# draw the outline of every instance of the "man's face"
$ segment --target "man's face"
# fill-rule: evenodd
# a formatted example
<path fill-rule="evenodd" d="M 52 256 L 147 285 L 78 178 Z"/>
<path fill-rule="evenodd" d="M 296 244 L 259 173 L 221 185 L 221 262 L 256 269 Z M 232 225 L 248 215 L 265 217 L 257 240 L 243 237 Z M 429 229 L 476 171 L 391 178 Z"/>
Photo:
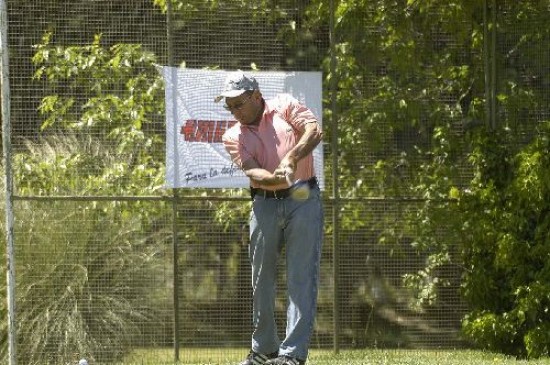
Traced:
<path fill-rule="evenodd" d="M 252 92 L 246 92 L 236 97 L 230 98 L 226 98 L 226 104 L 224 107 L 232 113 L 236 120 L 245 125 L 253 124 L 257 121 L 262 104 L 261 103 L 261 95 L 257 90 Z"/>

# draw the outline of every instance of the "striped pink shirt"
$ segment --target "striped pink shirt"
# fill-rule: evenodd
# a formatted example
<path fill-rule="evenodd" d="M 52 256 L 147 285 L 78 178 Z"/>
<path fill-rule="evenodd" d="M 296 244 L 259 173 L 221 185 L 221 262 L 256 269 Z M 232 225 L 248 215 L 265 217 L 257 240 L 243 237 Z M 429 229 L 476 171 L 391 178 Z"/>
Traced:
<path fill-rule="evenodd" d="M 235 164 L 242 168 L 242 163 L 254 158 L 261 167 L 270 172 L 274 172 L 284 157 L 297 143 L 304 132 L 305 125 L 312 122 L 317 122 L 317 119 L 310 110 L 289 94 L 280 94 L 274 98 L 266 101 L 263 115 L 259 124 L 255 126 L 249 126 L 238 123 L 226 131 L 222 138 L 225 147 Z M 312 153 L 298 162 L 295 175 L 296 179 L 305 180 L 315 176 Z M 274 186 L 263 186 L 251 180 L 251 185 L 256 188 L 263 188 L 267 190 L 276 190 L 288 187 L 286 183 Z"/>

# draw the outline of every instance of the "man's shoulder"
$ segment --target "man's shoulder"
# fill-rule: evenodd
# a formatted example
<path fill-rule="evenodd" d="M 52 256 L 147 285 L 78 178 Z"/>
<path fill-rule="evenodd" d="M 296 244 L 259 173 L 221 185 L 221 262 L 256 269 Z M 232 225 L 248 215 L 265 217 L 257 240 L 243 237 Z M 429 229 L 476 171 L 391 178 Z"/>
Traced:
<path fill-rule="evenodd" d="M 291 106 L 298 102 L 296 98 L 294 98 L 291 94 L 285 93 L 281 93 L 276 95 L 272 98 L 266 101 L 267 104 L 270 110 L 274 110 L 281 113 L 288 109 Z"/>
<path fill-rule="evenodd" d="M 272 98 L 268 100 L 267 99 L 267 103 L 274 106 L 279 105 L 287 105 L 292 103 L 297 102 L 296 98 L 290 94 L 288 93 L 281 93 L 277 94 Z"/>

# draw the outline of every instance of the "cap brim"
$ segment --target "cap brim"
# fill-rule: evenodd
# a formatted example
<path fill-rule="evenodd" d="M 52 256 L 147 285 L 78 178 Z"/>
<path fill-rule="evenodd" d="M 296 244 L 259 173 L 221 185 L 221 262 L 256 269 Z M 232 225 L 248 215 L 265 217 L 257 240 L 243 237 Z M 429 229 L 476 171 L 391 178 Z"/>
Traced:
<path fill-rule="evenodd" d="M 236 97 L 241 95 L 248 90 L 228 90 L 230 91 L 225 91 L 223 92 L 214 99 L 215 102 L 219 102 L 220 101 L 224 98 L 229 97 Z"/>

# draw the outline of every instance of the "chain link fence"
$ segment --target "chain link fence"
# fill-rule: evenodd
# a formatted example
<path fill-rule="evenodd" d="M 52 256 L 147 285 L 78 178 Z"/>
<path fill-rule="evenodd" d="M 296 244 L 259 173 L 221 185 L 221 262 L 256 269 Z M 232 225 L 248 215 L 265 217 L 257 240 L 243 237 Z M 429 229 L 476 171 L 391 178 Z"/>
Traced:
<path fill-rule="evenodd" d="M 527 140 L 539 120 L 548 118 L 548 33 L 524 38 L 531 21 L 546 22 L 550 9 L 538 3 L 518 15 L 516 2 L 489 3 L 469 18 L 457 19 L 461 10 L 442 5 L 422 10 L 415 1 L 375 1 L 368 4 L 319 1 L 243 1 L 81 0 L 8 0 L 11 122 L 9 151 L 13 177 L 17 359 L 23 364 L 76 364 L 79 358 L 89 358 L 90 364 L 223 362 L 242 357 L 250 346 L 251 320 L 250 271 L 247 252 L 249 204 L 246 191 L 163 189 L 165 127 L 163 89 L 155 65 L 178 65 L 191 68 L 252 69 L 284 71 L 323 71 L 324 79 L 326 189 L 323 194 L 326 224 L 317 322 L 311 349 L 366 348 L 453 348 L 466 346 L 460 335 L 461 320 L 467 308 L 460 295 L 460 240 L 446 252 L 454 259 L 423 276 L 424 287 L 437 286 L 437 298 L 413 291 L 413 274 L 424 273 L 431 256 L 417 245 L 423 226 L 411 224 L 420 212 L 452 204 L 452 200 L 416 195 L 408 187 L 423 158 L 410 162 L 415 151 L 432 149 L 438 120 L 466 140 L 469 127 L 496 121 L 504 113 L 519 113 Z M 527 85 L 546 102 L 528 110 L 496 110 L 496 93 L 514 93 L 513 83 Z M 444 83 L 443 65 L 453 72 L 472 72 L 461 87 Z M 456 165 L 457 186 L 472 177 L 466 159 Z M 284 286 L 276 303 L 280 330 L 284 329 L 285 307 Z M 7 358 L 8 326 L 1 324 L 1 355 Z M 467 108 L 478 108 L 486 120 L 471 118 Z M 432 235 L 449 240 L 447 226 Z M 473 33 L 485 45 L 467 40 Z M 7 310 L 2 302 L 0 310 L 5 319 Z M 496 74 L 497 66 L 509 74 Z"/>

